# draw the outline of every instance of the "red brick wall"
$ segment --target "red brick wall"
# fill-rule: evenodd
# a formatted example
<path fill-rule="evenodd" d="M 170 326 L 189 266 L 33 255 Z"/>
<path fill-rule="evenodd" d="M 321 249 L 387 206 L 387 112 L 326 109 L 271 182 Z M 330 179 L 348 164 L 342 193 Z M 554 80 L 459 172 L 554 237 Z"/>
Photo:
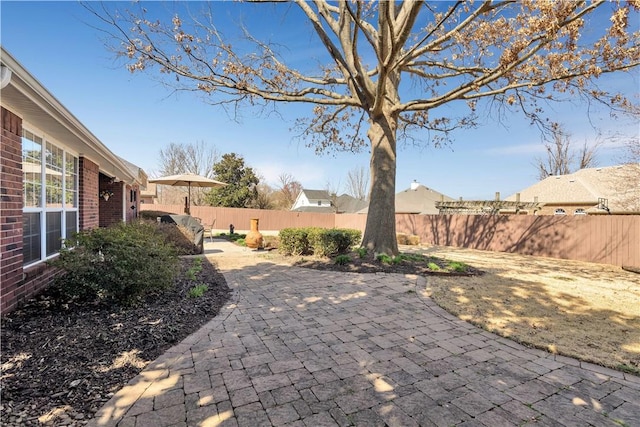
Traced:
<path fill-rule="evenodd" d="M 21 136 L 22 132 L 22 119 L 11 111 L 0 108 L 2 131 L 0 142 L 0 286 L 0 313 L 4 314 L 10 312 L 22 301 L 34 295 L 49 285 L 58 271 L 42 263 L 23 269 L 23 185 Z M 98 165 L 83 157 L 79 158 L 79 229 L 84 230 L 107 225 L 122 221 L 122 206 L 124 183 L 111 183 L 110 178 L 100 174 Z M 137 214 L 139 207 L 139 188 L 135 185 L 136 201 L 131 203 L 128 191 L 126 207 L 132 212 L 127 212 L 127 217 L 134 218 Z M 99 197 L 99 192 L 104 189 L 110 189 L 114 194 L 107 202 Z M 131 205 L 136 205 L 136 210 L 130 209 Z"/>
<path fill-rule="evenodd" d="M 16 306 L 19 296 L 24 292 L 21 288 L 23 270 L 22 266 L 23 260 L 22 250 L 23 246 L 23 228 L 22 219 L 23 197 L 22 153 L 21 137 L 22 133 L 22 120 L 17 116 L 4 108 L 0 110 L 2 129 L 0 145 L 0 252 L 0 313 L 6 313 Z"/>
<path fill-rule="evenodd" d="M 84 230 L 99 227 L 99 204 L 98 200 L 99 188 L 99 166 L 86 158 L 80 156 L 79 163 L 79 229 Z"/>
<path fill-rule="evenodd" d="M 123 206 L 122 202 L 123 198 L 123 192 L 126 186 L 121 182 L 111 182 L 112 180 L 107 175 L 100 174 L 99 179 L 99 190 L 96 194 L 104 190 L 110 190 L 113 194 L 108 200 L 104 200 L 102 197 L 99 197 L 99 227 L 106 227 L 123 221 Z M 127 195 L 127 202 L 128 200 L 128 193 Z"/>

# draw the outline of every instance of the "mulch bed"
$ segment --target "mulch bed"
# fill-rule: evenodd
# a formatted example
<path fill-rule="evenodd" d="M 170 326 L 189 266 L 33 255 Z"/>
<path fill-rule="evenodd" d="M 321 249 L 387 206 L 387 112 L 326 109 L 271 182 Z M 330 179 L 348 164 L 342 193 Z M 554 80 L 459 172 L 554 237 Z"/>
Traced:
<path fill-rule="evenodd" d="M 450 270 L 446 259 L 415 254 L 411 255 L 413 259 L 400 261 L 399 263 L 383 263 L 376 259 L 371 254 L 361 257 L 355 252 L 348 254 L 349 260 L 346 264 L 337 264 L 334 258 L 299 257 L 292 264 L 299 267 L 321 270 L 360 273 L 390 273 L 424 275 L 467 276 L 473 276 L 485 274 L 483 271 L 467 264 L 464 271 L 458 271 Z M 435 270 L 429 268 L 429 263 L 436 264 L 441 270 Z"/>
<path fill-rule="evenodd" d="M 41 425 L 42 420 L 49 425 L 84 425 L 110 397 L 152 361 L 216 316 L 231 294 L 224 278 L 214 266 L 205 260 L 195 281 L 188 280 L 185 274 L 180 274 L 173 289 L 156 295 L 150 295 L 139 305 L 132 307 L 101 305 L 53 304 L 56 294 L 54 289 L 49 290 L 2 318 L 1 343 L 1 425 L 6 426 L 22 426 Z M 189 289 L 202 282 L 209 288 L 202 296 L 194 298 L 188 296 Z M 191 264 L 190 259 L 181 259 L 181 266 L 183 273 Z M 50 415 L 57 407 L 56 416 Z"/>

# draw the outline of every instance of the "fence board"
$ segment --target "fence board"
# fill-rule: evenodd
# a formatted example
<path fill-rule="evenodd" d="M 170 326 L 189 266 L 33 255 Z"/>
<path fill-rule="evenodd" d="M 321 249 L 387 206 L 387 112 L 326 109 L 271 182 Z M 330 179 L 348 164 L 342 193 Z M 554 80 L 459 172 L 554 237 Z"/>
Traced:
<path fill-rule="evenodd" d="M 640 215 L 546 216 L 520 215 L 426 215 L 398 214 L 396 218 L 396 232 L 419 236 L 422 244 L 461 247 L 501 252 L 506 252 L 610 264 L 640 267 Z M 261 231 L 274 233 L 283 228 L 293 227 L 352 228 L 364 231 L 367 216 L 363 214 L 333 214 L 192 206 L 192 215 L 201 218 L 203 225 L 209 225 L 216 219 L 215 229 L 227 232 L 231 223 L 239 231 L 248 231 L 251 218 L 259 218 Z M 182 213 L 182 205 L 141 205 L 141 210 L 158 210 L 177 213 Z"/>

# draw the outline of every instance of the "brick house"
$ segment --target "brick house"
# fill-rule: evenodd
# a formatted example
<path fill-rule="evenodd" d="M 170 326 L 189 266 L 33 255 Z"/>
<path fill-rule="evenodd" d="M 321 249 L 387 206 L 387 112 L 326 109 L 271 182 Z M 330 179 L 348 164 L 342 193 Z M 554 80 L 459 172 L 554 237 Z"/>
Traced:
<path fill-rule="evenodd" d="M 515 201 L 518 196 L 521 202 L 539 202 L 542 206 L 537 215 L 580 215 L 613 214 L 636 215 L 640 213 L 640 163 L 631 163 L 614 166 L 587 168 L 579 170 L 571 174 L 550 176 L 519 192 L 506 198 L 507 201 Z"/>
<path fill-rule="evenodd" d="M 2 130 L 0 148 L 0 312 L 5 313 L 14 309 L 19 302 L 33 295 L 48 285 L 55 271 L 45 263 L 59 254 L 64 238 L 77 231 L 106 226 L 122 221 L 131 221 L 139 212 L 140 190 L 146 183 L 146 176 L 142 170 L 116 156 L 21 65 L 4 48 L 0 47 L 0 99 Z"/>

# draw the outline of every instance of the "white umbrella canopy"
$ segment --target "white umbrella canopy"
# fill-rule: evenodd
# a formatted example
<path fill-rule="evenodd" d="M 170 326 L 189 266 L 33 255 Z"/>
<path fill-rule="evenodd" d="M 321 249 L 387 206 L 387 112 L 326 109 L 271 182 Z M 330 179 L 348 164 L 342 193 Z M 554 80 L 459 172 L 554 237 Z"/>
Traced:
<path fill-rule="evenodd" d="M 184 174 L 172 175 L 148 180 L 149 183 L 154 183 L 162 185 L 177 186 L 188 186 L 188 199 L 185 211 L 185 213 L 190 214 L 191 187 L 198 187 L 219 188 L 228 184 L 218 181 L 199 175 L 192 173 L 186 173 Z"/>

